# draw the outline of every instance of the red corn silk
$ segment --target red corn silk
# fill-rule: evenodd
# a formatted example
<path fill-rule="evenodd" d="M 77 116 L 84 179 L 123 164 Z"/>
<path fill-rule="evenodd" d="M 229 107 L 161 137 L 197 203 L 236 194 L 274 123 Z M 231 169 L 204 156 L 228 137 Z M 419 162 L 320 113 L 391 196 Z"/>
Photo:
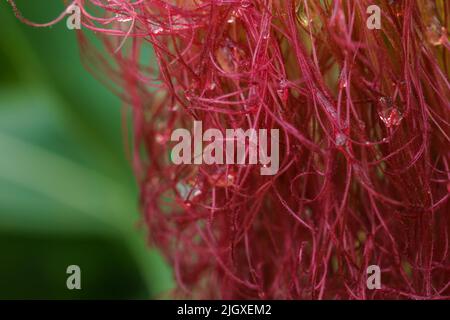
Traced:
<path fill-rule="evenodd" d="M 142 213 L 152 240 L 173 266 L 178 285 L 176 295 L 193 298 L 338 299 L 434 299 L 450 297 L 450 259 L 449 248 L 450 214 L 449 197 L 450 161 L 449 48 L 447 34 L 450 1 L 379 1 L 382 15 L 382 29 L 368 30 L 366 9 L 373 1 L 216 0 L 74 1 L 82 7 L 82 30 L 78 35 L 83 58 L 88 68 L 117 92 L 132 112 L 134 139 L 133 163 L 139 184 Z M 260 175 L 260 165 L 209 165 L 173 164 L 169 156 L 171 150 L 170 133 L 177 128 L 191 129 L 194 120 L 202 121 L 204 128 L 280 129 L 280 169 L 273 177 Z M 366 287 L 367 266 L 380 265 L 382 286 L 378 291 Z M 102 45 L 94 45 L 86 36 L 94 31 Z"/>

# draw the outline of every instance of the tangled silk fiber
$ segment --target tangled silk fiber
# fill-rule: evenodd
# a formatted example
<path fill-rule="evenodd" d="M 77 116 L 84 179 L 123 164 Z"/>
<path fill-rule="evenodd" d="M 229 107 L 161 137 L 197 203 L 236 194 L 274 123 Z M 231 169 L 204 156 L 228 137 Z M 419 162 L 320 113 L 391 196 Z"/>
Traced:
<path fill-rule="evenodd" d="M 449 45 L 448 36 L 450 1 L 441 0 L 153 0 L 77 0 L 66 4 L 80 6 L 82 29 L 78 34 L 83 59 L 87 67 L 118 94 L 133 113 L 133 163 L 140 188 L 141 209 L 153 244 L 160 248 L 173 267 L 178 286 L 173 295 L 192 298 L 253 299 L 450 299 L 450 204 L 450 163 Z M 170 159 L 172 131 L 178 128 L 191 128 L 194 120 L 202 122 L 204 128 L 280 129 L 280 168 L 274 176 L 260 175 L 260 164 L 175 165 Z M 377 264 L 381 270 L 381 290 L 368 290 L 366 268 Z M 381 9 L 381 29 L 367 28 L 367 8 L 374 3 Z M 89 40 L 93 30 L 100 40 L 101 46 Z M 12 1 L 17 16 L 26 22 Z"/>

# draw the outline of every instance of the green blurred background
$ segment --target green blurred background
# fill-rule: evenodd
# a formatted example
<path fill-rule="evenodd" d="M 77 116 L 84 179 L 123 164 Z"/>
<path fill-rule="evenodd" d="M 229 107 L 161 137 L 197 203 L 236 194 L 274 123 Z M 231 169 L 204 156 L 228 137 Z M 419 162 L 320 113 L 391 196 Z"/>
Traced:
<path fill-rule="evenodd" d="M 94 299 L 145 299 L 158 298 L 173 287 L 172 273 L 156 250 L 147 248 L 145 228 L 138 228 L 139 214 L 137 206 L 138 195 L 131 168 L 124 151 L 120 101 L 89 74 L 81 64 L 74 30 L 68 30 L 64 21 L 50 28 L 33 28 L 18 21 L 6 1 L 0 1 L 0 273 L 0 298 L 15 299 Z M 61 0 L 16 0 L 25 17 L 37 22 L 47 22 L 60 14 L 64 8 Z M 66 267 L 73 264 L 81 266 L 81 290 L 67 290 L 66 285 Z"/>

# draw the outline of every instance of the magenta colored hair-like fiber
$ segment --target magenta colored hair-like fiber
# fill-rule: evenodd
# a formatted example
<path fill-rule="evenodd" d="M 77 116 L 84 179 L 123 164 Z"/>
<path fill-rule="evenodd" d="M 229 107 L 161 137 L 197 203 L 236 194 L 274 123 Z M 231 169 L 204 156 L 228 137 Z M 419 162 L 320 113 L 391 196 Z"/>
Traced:
<path fill-rule="evenodd" d="M 443 0 L 318 1 L 302 0 L 90 0 L 74 0 L 81 7 L 83 31 L 79 33 L 79 42 L 87 67 L 114 90 L 132 110 L 134 135 L 133 162 L 141 192 L 140 199 L 143 215 L 153 242 L 171 263 L 178 285 L 175 295 L 193 298 L 340 299 L 441 299 L 450 297 L 450 204 L 450 106 L 448 25 L 450 2 Z M 275 176 L 261 176 L 259 165 L 174 165 L 170 159 L 170 135 L 175 128 L 191 129 L 193 120 L 202 120 L 204 128 L 280 129 L 280 169 Z M 371 30 L 366 27 L 367 7 L 373 4 L 381 6 L 382 28 Z M 381 266 L 382 289 L 368 290 L 366 268 L 371 265 Z M 96 32 L 104 45 L 98 49 L 87 38 L 88 29 Z M 157 64 L 149 55 L 151 47 Z"/>

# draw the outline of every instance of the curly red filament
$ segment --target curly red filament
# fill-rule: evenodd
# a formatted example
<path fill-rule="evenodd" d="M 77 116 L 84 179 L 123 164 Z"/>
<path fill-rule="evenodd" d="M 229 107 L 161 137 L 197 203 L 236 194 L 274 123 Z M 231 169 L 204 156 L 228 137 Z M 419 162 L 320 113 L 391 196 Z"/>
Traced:
<path fill-rule="evenodd" d="M 88 67 L 113 86 L 125 103 L 132 107 L 134 126 L 134 164 L 141 191 L 142 211 L 153 241 L 173 265 L 180 295 L 201 298 L 335 299 L 412 298 L 442 299 L 450 297 L 450 259 L 449 244 L 450 222 L 449 188 L 450 184 L 450 105 L 448 23 L 450 1 L 376 0 L 382 11 L 382 29 L 369 30 L 366 26 L 366 9 L 374 1 L 248 0 L 135 0 L 75 0 L 82 9 L 82 28 L 96 31 L 104 45 L 99 52 L 80 31 L 80 45 Z M 167 156 L 173 145 L 168 139 L 175 128 L 191 128 L 194 120 L 202 121 L 204 129 L 280 129 L 280 168 L 275 176 L 261 176 L 259 165 L 174 165 Z M 366 268 L 376 264 L 382 269 L 382 289 L 372 291 L 366 287 Z M 158 66 L 145 54 L 151 46 Z"/>

